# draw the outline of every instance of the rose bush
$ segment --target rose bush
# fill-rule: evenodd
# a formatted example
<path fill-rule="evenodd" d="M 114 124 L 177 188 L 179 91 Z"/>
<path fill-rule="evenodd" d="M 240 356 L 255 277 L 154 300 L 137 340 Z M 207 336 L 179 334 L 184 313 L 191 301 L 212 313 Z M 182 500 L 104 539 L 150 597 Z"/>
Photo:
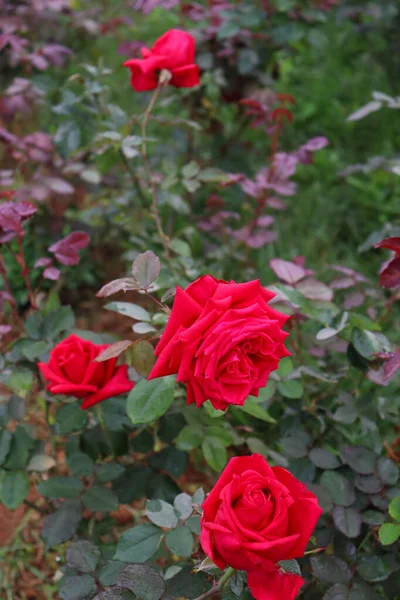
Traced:
<path fill-rule="evenodd" d="M 117 396 L 130 390 L 134 387 L 134 383 L 129 380 L 127 373 L 128 369 L 127 365 L 116 366 L 117 358 L 112 358 L 98 363 L 95 360 L 109 345 L 99 345 L 72 334 L 59 344 L 51 351 L 48 363 L 39 362 L 38 366 L 43 376 L 48 382 L 47 389 L 53 394 L 71 395 L 77 398 L 84 398 L 81 408 L 86 409 L 113 396 Z"/>
<path fill-rule="evenodd" d="M 161 70 L 167 70 L 171 73 L 170 85 L 179 88 L 193 87 L 199 84 L 199 67 L 194 63 L 195 57 L 195 40 L 191 35 L 183 31 L 173 29 L 168 31 L 157 40 L 151 49 L 141 48 L 143 59 L 130 59 L 123 64 L 131 70 L 131 85 L 138 92 L 153 90 L 157 87 Z"/>
<path fill-rule="evenodd" d="M 216 409 L 225 410 L 230 404 L 243 405 L 249 394 L 257 396 L 260 388 L 266 385 L 270 373 L 278 367 L 280 359 L 291 354 L 283 344 L 288 334 L 281 329 L 288 317 L 270 307 L 267 303 L 275 295 L 263 288 L 258 280 L 240 284 L 218 280 L 207 274 L 194 282 L 184 290 L 178 287 L 171 316 L 155 352 L 158 359 L 148 378 L 151 379 L 176 373 L 179 381 L 187 384 L 187 404 L 195 403 L 199 407 L 208 399 Z"/>
<path fill-rule="evenodd" d="M 304 581 L 301 577 L 291 574 L 284 574 L 276 562 L 301 557 L 304 553 L 310 538 L 322 511 L 314 494 L 308 491 L 306 487 L 284 468 L 276 467 L 271 468 L 263 456 L 256 454 L 246 457 L 232 458 L 203 504 L 200 541 L 203 549 L 213 562 L 223 569 L 228 565 L 235 569 L 248 571 L 248 586 L 257 600 L 269 600 L 281 598 L 294 598 Z"/>

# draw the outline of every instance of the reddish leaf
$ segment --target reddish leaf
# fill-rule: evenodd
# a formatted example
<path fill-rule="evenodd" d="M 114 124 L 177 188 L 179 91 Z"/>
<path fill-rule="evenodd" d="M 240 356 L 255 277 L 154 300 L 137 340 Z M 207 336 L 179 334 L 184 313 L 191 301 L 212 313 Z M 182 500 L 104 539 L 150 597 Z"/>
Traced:
<path fill-rule="evenodd" d="M 65 265 L 69 265 L 69 266 L 78 264 L 80 259 L 78 252 L 88 245 L 90 238 L 85 232 L 73 232 L 63 239 L 53 244 L 48 248 L 49 252 L 54 253 L 58 261 Z"/>
<path fill-rule="evenodd" d="M 123 340 L 114 343 L 109 346 L 104 350 L 95 358 L 95 362 L 101 362 L 117 357 L 129 347 L 133 345 L 133 342 L 129 340 Z"/>
<path fill-rule="evenodd" d="M 379 286 L 387 288 L 394 288 L 400 286 L 400 256 L 391 261 L 384 270 L 380 273 L 379 280 Z"/>
<path fill-rule="evenodd" d="M 334 280 L 330 283 L 330 287 L 333 289 L 347 289 L 355 285 L 355 280 L 351 277 L 341 277 Z"/>
<path fill-rule="evenodd" d="M 132 278 L 121 278 L 112 281 L 106 284 L 97 292 L 96 296 L 101 298 L 109 296 L 120 291 L 124 291 L 125 292 L 131 290 L 139 289 L 139 284 Z"/>
<path fill-rule="evenodd" d="M 296 285 L 296 289 L 300 291 L 305 297 L 311 300 L 331 301 L 333 297 L 333 291 L 327 286 L 323 283 L 317 280 L 310 278 L 308 278 L 301 281 Z"/>
<path fill-rule="evenodd" d="M 384 367 L 384 374 L 385 380 L 386 380 L 394 376 L 396 372 L 400 370 L 400 352 L 398 349 L 385 364 Z"/>
<path fill-rule="evenodd" d="M 46 257 L 41 257 L 35 262 L 34 267 L 35 268 L 41 267 L 45 267 L 49 266 L 52 263 L 53 259 Z"/>
<path fill-rule="evenodd" d="M 393 237 L 389 238 L 386 238 L 382 240 L 378 243 L 373 246 L 376 248 L 383 248 L 387 249 L 392 250 L 397 253 L 400 254 L 400 237 Z"/>
<path fill-rule="evenodd" d="M 60 271 L 58 268 L 54 267 L 47 267 L 43 272 L 43 277 L 47 279 L 55 281 L 59 279 L 60 275 Z"/>
<path fill-rule="evenodd" d="M 279 278 L 286 283 L 293 284 L 301 280 L 306 275 L 306 271 L 300 266 L 295 264 L 292 262 L 277 258 L 270 261 L 270 267 Z"/>

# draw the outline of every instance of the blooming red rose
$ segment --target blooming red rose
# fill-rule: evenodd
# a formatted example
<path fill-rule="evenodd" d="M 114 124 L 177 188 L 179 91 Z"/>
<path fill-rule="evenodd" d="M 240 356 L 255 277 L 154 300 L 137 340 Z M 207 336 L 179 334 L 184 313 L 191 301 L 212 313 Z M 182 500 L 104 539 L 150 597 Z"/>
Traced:
<path fill-rule="evenodd" d="M 48 363 L 37 363 L 45 379 L 49 382 L 47 388 L 51 393 L 71 395 L 80 398 L 85 398 L 81 406 L 82 410 L 88 408 L 106 399 L 130 391 L 134 386 L 134 382 L 129 381 L 127 373 L 128 365 L 116 366 L 117 358 L 112 358 L 102 362 L 94 362 L 95 358 L 109 346 L 107 345 L 98 345 L 72 334 L 53 349 L 50 354 L 50 359 Z"/>
<path fill-rule="evenodd" d="M 275 296 L 260 285 L 258 280 L 240 284 L 222 281 L 206 275 L 189 285 L 185 290 L 177 287 L 174 304 L 165 330 L 155 350 L 158 359 L 150 374 L 149 379 L 177 373 L 177 381 L 187 383 L 187 404 L 195 402 L 198 407 L 208 399 L 216 409 L 225 410 L 229 404 L 243 405 L 249 394 L 258 396 L 259 389 L 265 386 L 270 373 L 277 368 L 280 358 L 290 355 L 283 343 L 288 334 L 281 330 L 288 317 L 270 307 L 267 302 Z"/>
<path fill-rule="evenodd" d="M 195 40 L 191 35 L 183 31 L 172 29 L 161 36 L 150 50 L 146 48 L 141 49 L 143 59 L 130 59 L 123 64 L 131 70 L 131 85 L 138 92 L 151 90 L 156 88 L 159 82 L 159 75 L 161 70 L 168 70 L 171 74 L 170 85 L 178 88 L 195 86 L 199 84 L 199 67 L 194 63 L 195 55 Z"/>
<path fill-rule="evenodd" d="M 315 496 L 285 469 L 280 467 L 270 467 L 265 458 L 257 454 L 251 456 L 232 458 L 203 504 L 200 541 L 204 551 L 217 566 L 223 569 L 228 565 L 236 569 L 247 571 L 250 590 L 257 600 L 292 600 L 304 582 L 300 576 L 286 573 L 275 563 L 303 556 L 310 537 L 322 511 Z"/>

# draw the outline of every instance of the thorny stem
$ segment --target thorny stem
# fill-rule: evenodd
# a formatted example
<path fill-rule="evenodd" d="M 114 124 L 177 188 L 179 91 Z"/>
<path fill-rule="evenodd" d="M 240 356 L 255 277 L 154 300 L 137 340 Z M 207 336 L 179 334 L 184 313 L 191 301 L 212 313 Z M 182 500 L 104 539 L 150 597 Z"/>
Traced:
<path fill-rule="evenodd" d="M 164 248 L 167 257 L 170 257 L 169 239 L 163 230 L 161 218 L 158 210 L 156 189 L 153 180 L 147 153 L 146 136 L 146 129 L 149 118 L 162 88 L 162 84 L 160 82 L 153 94 L 147 109 L 145 110 L 141 124 L 141 135 L 142 139 L 141 150 L 145 171 L 149 184 L 152 196 L 151 212 L 156 225 L 157 230 Z"/>
<path fill-rule="evenodd" d="M 168 315 L 171 311 L 170 309 L 156 298 L 150 294 L 147 290 L 144 290 L 146 295 L 150 298 L 158 305 L 162 308 L 163 311 L 168 313 Z"/>
<path fill-rule="evenodd" d="M 12 312 L 15 318 L 19 325 L 23 328 L 23 324 L 19 316 L 18 311 L 16 307 L 16 303 L 7 277 L 7 272 L 3 257 L 0 254 L 0 273 L 2 277 L 4 284 L 5 289 L 10 298 L 9 302 L 10 302 Z"/>
<path fill-rule="evenodd" d="M 46 511 L 37 505 L 25 499 L 23 503 L 30 508 L 35 510 L 41 514 L 42 516 L 46 514 Z"/>
<path fill-rule="evenodd" d="M 36 304 L 34 295 L 29 277 L 29 269 L 26 263 L 25 257 L 22 240 L 22 236 L 18 234 L 18 244 L 19 248 L 18 261 L 21 267 L 21 271 L 24 278 L 28 294 L 29 301 L 32 309 L 37 310 L 37 306 Z"/>
<path fill-rule="evenodd" d="M 234 573 L 236 571 L 231 566 L 222 576 L 219 581 L 217 585 L 212 588 L 208 591 L 196 598 L 195 600 L 203 600 L 212 596 L 218 593 L 223 590 L 224 587 L 227 582 Z"/>

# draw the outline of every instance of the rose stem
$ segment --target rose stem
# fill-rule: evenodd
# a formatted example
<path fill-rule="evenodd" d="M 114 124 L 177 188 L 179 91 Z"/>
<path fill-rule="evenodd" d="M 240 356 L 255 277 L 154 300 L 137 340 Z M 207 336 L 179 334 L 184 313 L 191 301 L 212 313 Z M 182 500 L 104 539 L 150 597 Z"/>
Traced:
<path fill-rule="evenodd" d="M 105 426 L 101 409 L 100 405 L 96 405 L 96 409 L 98 420 L 104 435 L 108 444 L 110 448 L 112 458 L 115 458 L 115 454 L 114 449 L 111 438 L 108 431 Z"/>
<path fill-rule="evenodd" d="M 219 581 L 217 585 L 211 589 L 195 599 L 196 600 L 203 600 L 210 597 L 223 590 L 224 586 L 235 571 L 231 566 L 222 576 Z"/>
<path fill-rule="evenodd" d="M 7 276 L 7 272 L 3 257 L 2 257 L 0 253 L 0 273 L 2 277 L 4 284 L 5 289 L 10 298 L 9 302 L 10 302 L 12 312 L 15 318 L 19 325 L 23 328 L 23 324 L 19 316 L 18 311 L 16 307 L 16 302 L 13 295 Z"/>
<path fill-rule="evenodd" d="M 18 243 L 19 247 L 18 262 L 21 267 L 21 271 L 25 281 L 29 299 L 30 303 L 32 309 L 37 310 L 37 306 L 35 302 L 35 298 L 32 289 L 31 283 L 29 277 L 29 269 L 26 263 L 25 257 L 22 240 L 22 236 L 18 234 Z"/>
<path fill-rule="evenodd" d="M 146 295 L 150 298 L 158 305 L 161 307 L 163 311 L 167 312 L 169 315 L 171 312 L 171 310 L 167 306 L 163 304 L 156 298 L 146 290 L 144 290 Z"/>

